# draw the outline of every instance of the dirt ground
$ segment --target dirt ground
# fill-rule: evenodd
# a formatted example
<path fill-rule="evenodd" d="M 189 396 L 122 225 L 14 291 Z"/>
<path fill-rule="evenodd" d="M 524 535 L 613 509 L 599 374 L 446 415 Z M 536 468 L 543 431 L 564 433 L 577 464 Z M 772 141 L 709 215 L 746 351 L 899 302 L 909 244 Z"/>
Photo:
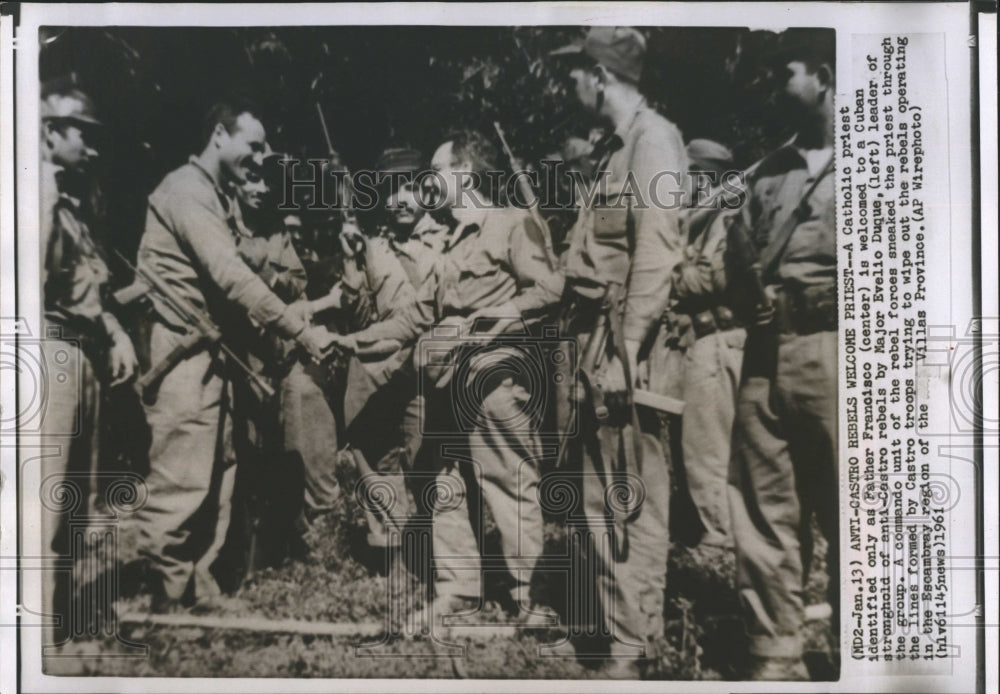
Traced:
<path fill-rule="evenodd" d="M 78 674 L 111 676 L 349 678 L 590 678 L 600 675 L 593 662 L 549 655 L 544 647 L 565 639 L 565 629 L 519 630 L 485 639 L 457 637 L 451 650 L 425 637 L 399 638 L 286 634 L 128 623 L 117 625 L 117 637 L 94 638 L 79 645 Z M 337 509 L 316 522 L 308 537 L 314 548 L 314 563 L 287 560 L 277 566 L 257 571 L 214 616 L 296 619 L 314 622 L 385 623 L 389 590 L 384 554 L 366 550 L 363 517 L 351 497 L 343 497 Z M 646 672 L 648 679 L 727 680 L 738 678 L 736 654 L 742 652 L 743 633 L 734 586 L 734 558 L 731 551 L 673 546 L 668 563 L 664 635 Z M 120 537 L 119 556 L 124 568 L 122 583 L 126 596 L 117 603 L 118 614 L 147 612 L 150 600 L 130 571 L 136 565 L 132 530 L 126 521 Z M 827 637 L 827 621 L 809 622 L 807 662 L 815 679 L 835 679 Z M 818 542 L 806 603 L 823 603 L 825 587 L 824 542 Z M 557 551 L 566 542 L 563 525 L 551 519 L 546 524 L 546 551 Z M 501 621 L 504 612 L 489 600 L 478 617 L 484 622 Z M 424 589 L 415 577 L 407 572 L 408 583 L 418 607 Z M 558 604 L 562 588 L 554 581 L 547 584 L 552 604 Z M 487 529 L 487 544 L 495 532 Z"/>

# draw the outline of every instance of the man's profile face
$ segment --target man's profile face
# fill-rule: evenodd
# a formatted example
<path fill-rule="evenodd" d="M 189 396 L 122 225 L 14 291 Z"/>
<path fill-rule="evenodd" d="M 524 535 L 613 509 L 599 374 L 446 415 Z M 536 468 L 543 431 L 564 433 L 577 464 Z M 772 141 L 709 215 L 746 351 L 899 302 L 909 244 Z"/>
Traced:
<path fill-rule="evenodd" d="M 819 111 L 822 106 L 824 91 L 832 86 L 822 79 L 822 75 L 828 74 L 828 70 L 824 65 L 812 71 L 804 62 L 797 60 L 787 62 L 778 78 L 779 89 L 778 101 L 781 106 L 788 109 L 790 119 L 797 123 L 807 120 Z"/>
<path fill-rule="evenodd" d="M 303 241 L 303 227 L 301 218 L 296 214 L 288 214 L 283 219 L 283 224 L 284 232 L 288 234 L 294 244 L 301 244 Z"/>
<path fill-rule="evenodd" d="M 439 192 L 441 199 L 436 206 L 446 209 L 454 208 L 459 201 L 461 183 L 469 179 L 470 166 L 455 161 L 453 154 L 453 143 L 449 141 L 442 144 L 435 152 L 431 160 L 431 168 L 439 175 L 429 180 L 435 180 L 442 188 Z"/>
<path fill-rule="evenodd" d="M 99 155 L 95 145 L 96 135 L 93 128 L 70 121 L 64 121 L 61 125 L 53 121 L 47 121 L 45 128 L 45 135 L 51 162 L 62 168 L 79 172 L 84 172 Z"/>
<path fill-rule="evenodd" d="M 387 200 L 387 210 L 391 223 L 395 226 L 403 227 L 415 225 L 422 213 L 417 185 L 412 181 L 403 180 L 390 194 Z"/>
<path fill-rule="evenodd" d="M 816 72 L 811 72 L 802 61 L 791 61 L 785 65 L 784 93 L 806 104 L 815 103 L 821 87 Z"/>
<path fill-rule="evenodd" d="M 266 145 L 266 134 L 263 124 L 255 117 L 248 113 L 241 113 L 236 120 L 231 133 L 227 131 L 223 124 L 217 125 L 214 136 L 218 148 L 223 172 L 234 180 L 240 181 L 242 171 L 251 166 L 262 167 Z"/>
<path fill-rule="evenodd" d="M 590 111 L 597 111 L 598 105 L 598 95 L 600 92 L 600 81 L 594 71 L 581 67 L 574 67 L 570 72 L 570 77 L 574 87 L 574 92 L 578 100 L 584 108 Z"/>

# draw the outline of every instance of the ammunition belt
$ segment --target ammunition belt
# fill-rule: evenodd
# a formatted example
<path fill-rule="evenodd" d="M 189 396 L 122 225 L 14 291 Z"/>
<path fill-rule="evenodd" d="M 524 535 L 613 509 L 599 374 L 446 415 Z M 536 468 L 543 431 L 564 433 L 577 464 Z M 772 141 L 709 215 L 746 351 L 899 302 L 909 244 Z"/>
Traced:
<path fill-rule="evenodd" d="M 696 338 L 701 338 L 719 332 L 742 326 L 731 309 L 725 306 L 717 306 L 691 315 L 693 330 Z"/>
<path fill-rule="evenodd" d="M 836 296 L 836 287 L 831 284 L 808 287 L 793 291 L 782 289 L 778 291 L 775 303 L 775 320 L 779 334 L 809 335 L 818 332 L 838 330 L 838 306 Z"/>

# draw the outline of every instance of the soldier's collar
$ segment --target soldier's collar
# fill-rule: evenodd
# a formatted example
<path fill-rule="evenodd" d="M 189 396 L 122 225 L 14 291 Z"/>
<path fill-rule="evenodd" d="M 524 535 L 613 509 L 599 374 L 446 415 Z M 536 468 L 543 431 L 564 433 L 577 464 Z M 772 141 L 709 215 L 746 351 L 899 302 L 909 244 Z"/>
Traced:
<path fill-rule="evenodd" d="M 641 113 L 649 108 L 648 104 L 644 96 L 640 96 L 640 98 L 631 117 L 627 121 L 623 121 L 623 125 L 615 129 L 614 134 L 623 140 L 627 134 L 631 131 L 635 124 L 638 117 Z"/>
<path fill-rule="evenodd" d="M 50 177 L 55 186 L 56 193 L 61 200 L 68 203 L 74 210 L 78 210 L 81 206 L 82 202 L 82 197 L 67 190 L 67 185 L 66 180 L 69 176 L 64 167 L 47 160 L 42 160 L 42 177 Z"/>
<path fill-rule="evenodd" d="M 188 160 L 190 164 L 204 176 L 212 185 L 223 206 L 223 208 L 227 213 L 231 213 L 232 201 L 230 197 L 220 184 L 204 166 L 201 162 L 197 155 L 191 155 Z"/>
<path fill-rule="evenodd" d="M 452 214 L 458 223 L 449 236 L 445 248 L 450 249 L 456 246 L 462 239 L 471 234 L 478 232 L 482 227 L 491 208 L 468 207 L 453 210 Z"/>
<path fill-rule="evenodd" d="M 798 135 L 794 135 L 783 144 L 762 159 L 755 170 L 753 176 L 755 178 L 767 177 L 782 174 L 794 169 L 804 169 L 809 170 L 808 162 L 798 142 Z M 823 148 L 829 151 L 832 159 L 833 147 Z"/>
<path fill-rule="evenodd" d="M 604 158 L 614 153 L 624 147 L 624 139 L 633 128 L 640 114 L 644 111 L 648 109 L 648 105 L 644 97 L 642 97 L 635 109 L 631 117 L 612 133 L 608 134 L 596 143 L 590 156 L 594 160 L 599 162 Z"/>

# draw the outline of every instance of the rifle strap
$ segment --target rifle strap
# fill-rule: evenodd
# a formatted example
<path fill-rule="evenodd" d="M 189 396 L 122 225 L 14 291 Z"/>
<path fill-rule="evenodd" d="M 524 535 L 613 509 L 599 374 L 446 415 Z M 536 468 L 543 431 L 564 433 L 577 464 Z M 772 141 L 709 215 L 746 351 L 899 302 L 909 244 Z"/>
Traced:
<path fill-rule="evenodd" d="M 767 245 L 760 254 L 758 262 L 761 269 L 761 277 L 765 278 L 775 269 L 783 254 L 792 235 L 809 212 L 808 200 L 822 180 L 833 171 L 834 163 L 834 155 L 831 151 L 830 158 L 824 167 L 815 177 L 803 194 L 795 208 L 779 229 L 778 233 L 770 239 Z"/>
<path fill-rule="evenodd" d="M 630 422 L 619 429 L 620 455 L 614 457 L 618 468 L 612 471 L 612 482 L 621 482 L 627 484 L 630 479 L 639 479 L 642 471 L 642 450 L 641 433 L 636 407 L 630 396 L 628 404 Z M 634 381 L 629 366 L 623 327 L 623 309 L 625 288 L 623 284 L 607 308 L 608 330 L 613 349 L 621 361 L 627 386 L 630 392 Z M 640 509 L 630 504 L 622 505 L 615 504 L 615 515 L 622 518 L 616 520 L 616 525 L 621 531 L 625 528 L 624 521 L 633 518 Z M 624 553 L 627 544 L 627 538 L 623 536 L 618 541 L 618 545 Z"/>

